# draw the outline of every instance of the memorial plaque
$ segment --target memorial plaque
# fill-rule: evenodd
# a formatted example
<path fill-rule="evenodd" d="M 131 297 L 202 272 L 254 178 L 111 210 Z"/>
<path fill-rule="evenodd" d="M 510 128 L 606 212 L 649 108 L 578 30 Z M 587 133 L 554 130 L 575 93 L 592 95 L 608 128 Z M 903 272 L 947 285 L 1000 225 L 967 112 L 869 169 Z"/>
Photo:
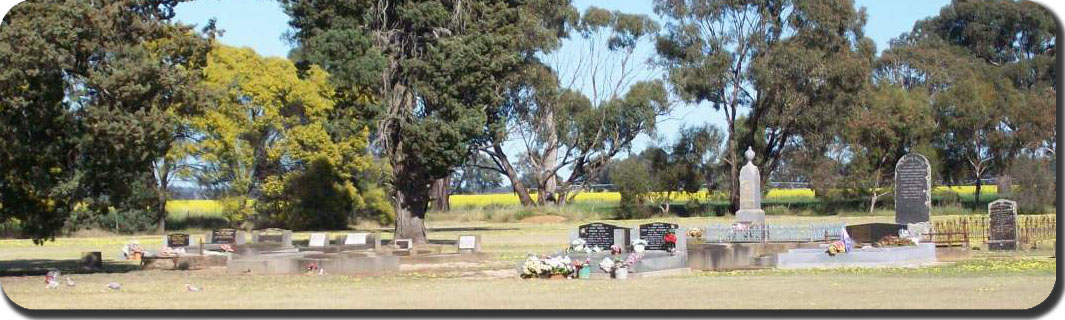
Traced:
<path fill-rule="evenodd" d="M 891 223 L 865 223 L 867 224 L 850 225 L 845 227 L 847 233 L 854 242 L 861 243 L 874 243 L 886 236 L 898 236 L 899 230 L 906 230 L 908 226 L 904 225 Z"/>
<path fill-rule="evenodd" d="M 411 239 L 395 239 L 394 244 L 397 249 L 404 250 L 408 250 L 412 249 L 413 245 L 413 240 Z"/>
<path fill-rule="evenodd" d="M 188 247 L 190 244 L 190 234 L 182 234 L 167 234 L 167 246 L 170 248 L 177 248 Z"/>
<path fill-rule="evenodd" d="M 310 236 L 309 245 L 307 246 L 314 247 L 323 247 L 328 245 L 328 241 L 326 233 L 312 233 Z"/>
<path fill-rule="evenodd" d="M 586 241 L 586 246 L 590 248 L 593 247 L 598 247 L 604 250 L 609 250 L 610 247 L 615 244 L 615 230 L 621 227 L 603 223 L 591 223 L 579 226 L 578 233 L 578 237 Z"/>
<path fill-rule="evenodd" d="M 995 250 L 1016 250 L 1017 246 L 1017 239 L 1016 206 L 1016 202 L 1004 199 L 1000 199 L 992 202 L 988 205 L 989 219 L 989 226 L 988 230 L 989 236 L 988 249 Z"/>
<path fill-rule="evenodd" d="M 667 250 L 667 245 L 664 240 L 665 235 L 671 233 L 675 234 L 679 226 L 674 224 L 658 222 L 639 225 L 639 238 L 644 240 L 648 243 L 644 250 Z"/>
<path fill-rule="evenodd" d="M 233 229 L 222 229 L 220 230 L 213 230 L 211 234 L 211 243 L 216 244 L 233 244 L 237 242 L 237 230 Z"/>
<path fill-rule="evenodd" d="M 459 237 L 458 242 L 458 249 L 476 249 L 476 243 L 477 237 L 472 235 L 465 235 Z"/>
<path fill-rule="evenodd" d="M 895 170 L 895 207 L 897 224 L 907 224 L 925 222 L 929 222 L 929 213 L 931 205 L 931 170 L 928 160 L 922 155 L 915 153 L 910 153 L 902 157 L 897 163 Z"/>
<path fill-rule="evenodd" d="M 344 245 L 363 245 L 367 244 L 367 240 L 368 234 L 366 233 L 350 233 L 345 236 Z"/>

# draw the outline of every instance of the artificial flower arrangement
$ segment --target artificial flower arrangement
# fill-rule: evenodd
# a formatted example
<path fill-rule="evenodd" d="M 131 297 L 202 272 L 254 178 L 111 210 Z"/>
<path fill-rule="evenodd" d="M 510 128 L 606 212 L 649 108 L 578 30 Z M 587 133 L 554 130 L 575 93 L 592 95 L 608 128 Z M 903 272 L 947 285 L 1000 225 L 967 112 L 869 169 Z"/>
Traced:
<path fill-rule="evenodd" d="M 573 267 L 578 275 L 579 278 L 586 278 L 590 277 L 591 267 L 591 262 L 589 258 L 584 259 L 586 260 L 573 260 Z M 573 278 L 572 274 L 570 277 Z"/>
<path fill-rule="evenodd" d="M 576 252 L 593 253 L 597 253 L 603 250 L 597 246 L 592 247 L 588 247 L 586 241 L 579 238 L 572 241 L 570 245 L 569 251 Z"/>
<path fill-rule="evenodd" d="M 622 252 L 622 248 L 618 245 L 614 244 L 616 245 L 611 245 L 610 249 L 612 255 L 617 255 L 621 253 Z"/>
<path fill-rule="evenodd" d="M 135 242 L 127 243 L 122 249 L 123 257 L 128 260 L 139 260 L 146 255 L 147 250 L 144 249 L 138 242 L 134 241 Z"/>
<path fill-rule="evenodd" d="M 632 252 L 623 260 L 619 258 L 605 257 L 599 264 L 600 269 L 611 274 L 616 278 L 622 279 L 627 278 L 628 268 L 636 264 L 642 257 L 640 253 Z"/>
<path fill-rule="evenodd" d="M 841 241 L 836 241 L 832 243 L 831 243 L 826 251 L 826 253 L 830 256 L 834 256 L 837 254 L 842 253 L 846 253 L 846 248 L 845 244 Z"/>
<path fill-rule="evenodd" d="M 675 251 L 676 249 L 677 238 L 676 234 L 671 232 L 664 235 L 663 240 L 666 243 L 667 251 L 671 252 L 671 253 Z"/>
<path fill-rule="evenodd" d="M 632 241 L 633 251 L 638 252 L 643 252 L 648 243 L 649 242 L 643 239 L 636 239 Z"/>
<path fill-rule="evenodd" d="M 546 277 L 558 276 L 565 277 L 569 277 L 577 270 L 569 256 L 538 256 L 530 254 L 524 263 L 521 278 Z"/>
<path fill-rule="evenodd" d="M 904 246 L 912 246 L 917 244 L 911 238 L 899 237 L 891 235 L 885 236 L 872 245 L 875 247 Z"/>
<path fill-rule="evenodd" d="M 686 233 L 689 238 L 702 238 L 703 236 L 703 231 L 698 228 L 693 227 L 693 228 L 688 229 Z"/>

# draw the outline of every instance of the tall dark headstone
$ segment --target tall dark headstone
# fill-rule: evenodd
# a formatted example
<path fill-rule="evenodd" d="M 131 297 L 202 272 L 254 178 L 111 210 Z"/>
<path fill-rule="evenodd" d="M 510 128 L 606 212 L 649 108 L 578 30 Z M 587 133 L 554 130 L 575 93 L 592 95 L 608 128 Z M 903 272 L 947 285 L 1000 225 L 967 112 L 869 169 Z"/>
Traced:
<path fill-rule="evenodd" d="M 927 158 L 917 153 L 910 153 L 905 155 L 897 162 L 895 170 L 895 198 L 896 224 L 906 224 L 928 222 L 931 203 L 931 169 Z"/>
<path fill-rule="evenodd" d="M 628 229 L 609 224 L 601 223 L 589 223 L 578 227 L 578 236 L 585 241 L 587 247 L 598 247 L 604 250 L 608 250 L 613 245 L 617 243 L 616 240 L 622 240 L 620 239 L 616 239 L 619 234 L 620 233 L 615 231 L 626 231 Z"/>
<path fill-rule="evenodd" d="M 664 239 L 664 235 L 671 233 L 677 233 L 678 225 L 669 223 L 657 222 L 652 223 L 639 225 L 639 238 L 644 240 L 648 243 L 644 250 L 668 250 Z"/>
<path fill-rule="evenodd" d="M 1018 226 L 1016 220 L 1017 210 L 1017 206 L 1015 201 L 1000 199 L 992 202 L 988 206 L 989 220 L 989 232 L 988 250 L 1017 250 Z"/>

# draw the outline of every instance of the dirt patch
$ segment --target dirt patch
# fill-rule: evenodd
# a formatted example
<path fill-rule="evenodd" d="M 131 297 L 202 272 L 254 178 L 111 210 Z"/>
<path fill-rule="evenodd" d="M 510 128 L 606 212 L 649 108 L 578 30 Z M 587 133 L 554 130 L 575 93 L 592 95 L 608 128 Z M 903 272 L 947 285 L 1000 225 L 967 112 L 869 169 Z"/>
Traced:
<path fill-rule="evenodd" d="M 552 224 L 563 223 L 568 220 L 564 217 L 553 215 L 542 215 L 540 216 L 534 216 L 525 218 L 520 220 L 521 223 L 542 224 Z"/>

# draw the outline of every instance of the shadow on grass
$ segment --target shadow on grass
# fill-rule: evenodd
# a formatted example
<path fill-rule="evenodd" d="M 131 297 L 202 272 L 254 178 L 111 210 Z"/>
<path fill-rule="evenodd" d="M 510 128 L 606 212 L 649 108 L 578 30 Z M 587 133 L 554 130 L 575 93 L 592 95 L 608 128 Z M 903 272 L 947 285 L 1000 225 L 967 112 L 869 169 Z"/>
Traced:
<path fill-rule="evenodd" d="M 0 261 L 0 277 L 25 276 L 45 275 L 49 270 L 58 270 L 66 274 L 116 273 L 124 273 L 132 271 L 140 270 L 139 264 L 117 263 L 112 260 L 105 260 L 102 269 L 83 269 L 79 260 L 32 259 L 20 259 L 14 260 Z"/>

